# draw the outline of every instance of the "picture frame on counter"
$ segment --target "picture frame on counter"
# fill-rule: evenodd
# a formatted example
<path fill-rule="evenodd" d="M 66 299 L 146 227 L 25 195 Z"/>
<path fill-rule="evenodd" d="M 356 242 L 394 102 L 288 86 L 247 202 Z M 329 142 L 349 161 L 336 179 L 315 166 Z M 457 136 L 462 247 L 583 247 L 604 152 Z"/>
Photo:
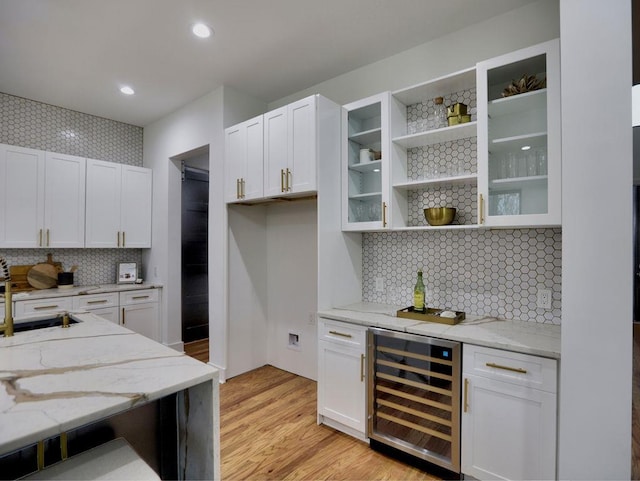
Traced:
<path fill-rule="evenodd" d="M 132 284 L 136 282 L 137 276 L 137 262 L 125 262 L 123 263 L 117 263 L 117 284 Z"/>

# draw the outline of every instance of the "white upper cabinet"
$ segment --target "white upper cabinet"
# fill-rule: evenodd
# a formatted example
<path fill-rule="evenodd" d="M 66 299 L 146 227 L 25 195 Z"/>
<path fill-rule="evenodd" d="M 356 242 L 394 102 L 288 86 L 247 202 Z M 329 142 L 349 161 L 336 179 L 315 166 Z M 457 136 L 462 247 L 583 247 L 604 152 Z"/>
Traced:
<path fill-rule="evenodd" d="M 85 183 L 85 159 L 74 156 L 44 152 L 38 150 L 2 145 L 0 149 L 0 174 L 2 186 L 2 193 L 0 199 L 0 246 L 7 248 L 57 247 L 84 247 Z"/>
<path fill-rule="evenodd" d="M 86 159 L 79 157 L 61 154 L 46 152 L 45 156 L 44 235 L 43 245 L 47 247 L 84 247 L 85 227 L 85 183 Z"/>
<path fill-rule="evenodd" d="M 263 166 L 264 148 L 263 115 L 254 118 L 236 125 L 225 130 L 225 196 L 226 202 L 239 202 L 256 199 L 263 197 Z"/>
<path fill-rule="evenodd" d="M 479 223 L 488 226 L 561 226 L 561 163 L 559 41 L 553 40 L 495 58 L 477 64 L 478 128 L 478 209 Z M 516 88 L 509 88 L 513 82 Z"/>
<path fill-rule="evenodd" d="M 389 210 L 389 93 L 382 93 L 343 106 L 342 125 L 342 227 L 345 231 L 358 231 L 387 229 L 390 223 Z"/>
<path fill-rule="evenodd" d="M 264 114 L 264 197 L 270 197 L 317 191 L 317 96 L 314 95 Z"/>
<path fill-rule="evenodd" d="M 86 246 L 107 248 L 118 247 L 142 248 L 151 246 L 151 220 L 152 174 L 150 169 L 90 159 L 87 161 Z"/>
<path fill-rule="evenodd" d="M 0 144 L 0 247 L 23 248 L 38 247 L 42 245 L 42 232 L 44 221 L 44 152 L 42 151 Z"/>

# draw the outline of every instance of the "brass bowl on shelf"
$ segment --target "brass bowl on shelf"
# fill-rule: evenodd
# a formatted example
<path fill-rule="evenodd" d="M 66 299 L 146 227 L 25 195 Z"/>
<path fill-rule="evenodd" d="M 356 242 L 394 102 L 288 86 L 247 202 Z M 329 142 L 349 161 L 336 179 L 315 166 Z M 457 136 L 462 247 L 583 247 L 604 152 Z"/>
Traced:
<path fill-rule="evenodd" d="M 427 221 L 431 226 L 437 226 L 448 225 L 452 223 L 455 217 L 456 212 L 456 208 L 446 207 L 436 207 L 432 208 L 424 208 L 424 214 Z"/>

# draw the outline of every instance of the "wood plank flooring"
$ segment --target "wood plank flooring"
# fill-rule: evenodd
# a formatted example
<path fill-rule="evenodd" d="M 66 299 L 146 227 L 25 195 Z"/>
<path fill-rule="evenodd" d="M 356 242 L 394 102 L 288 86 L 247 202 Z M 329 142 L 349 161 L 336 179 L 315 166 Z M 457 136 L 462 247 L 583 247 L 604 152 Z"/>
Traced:
<path fill-rule="evenodd" d="M 185 353 L 189 356 L 199 360 L 205 363 L 209 361 L 209 339 L 203 339 L 195 341 L 186 343 L 185 342 L 184 347 Z"/>
<path fill-rule="evenodd" d="M 325 426 L 318 426 L 316 420 L 316 382 L 269 366 L 265 366 L 231 379 L 221 386 L 221 471 L 223 480 L 414 480 L 435 480 L 439 478 L 373 451 L 367 444 Z"/>

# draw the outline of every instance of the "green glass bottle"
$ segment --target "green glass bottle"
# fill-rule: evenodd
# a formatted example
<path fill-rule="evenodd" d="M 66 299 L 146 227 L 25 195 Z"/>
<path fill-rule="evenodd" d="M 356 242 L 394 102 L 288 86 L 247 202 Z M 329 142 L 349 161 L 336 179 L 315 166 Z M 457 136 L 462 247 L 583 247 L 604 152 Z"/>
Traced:
<path fill-rule="evenodd" d="M 417 281 L 414 288 L 414 293 L 413 308 L 415 312 L 425 312 L 426 308 L 425 303 L 425 288 L 423 280 L 423 274 L 422 269 L 418 269 L 418 274 Z"/>

